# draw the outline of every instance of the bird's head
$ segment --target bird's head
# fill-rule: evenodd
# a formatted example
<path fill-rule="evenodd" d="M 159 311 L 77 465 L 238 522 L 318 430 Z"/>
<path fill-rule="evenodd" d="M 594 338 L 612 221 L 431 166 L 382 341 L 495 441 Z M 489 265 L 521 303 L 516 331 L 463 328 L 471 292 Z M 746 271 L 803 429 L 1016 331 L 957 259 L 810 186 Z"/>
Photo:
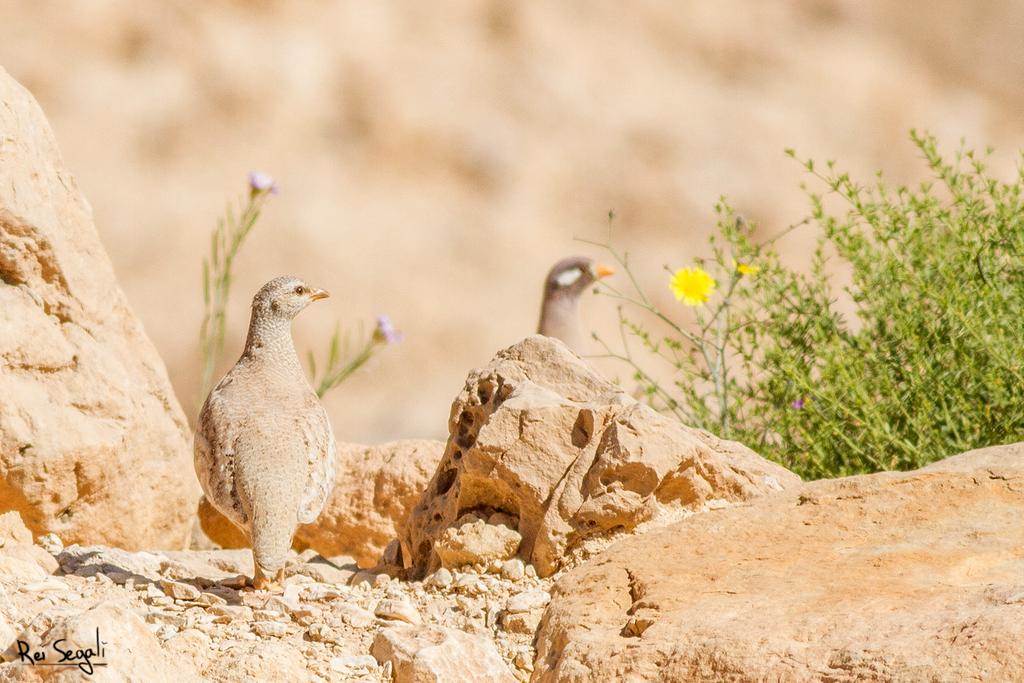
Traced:
<path fill-rule="evenodd" d="M 592 259 L 584 257 L 568 257 L 557 262 L 550 270 L 545 282 L 545 296 L 564 296 L 577 297 L 598 279 L 614 274 L 614 270 L 610 267 L 602 264 L 595 264 Z"/>
<path fill-rule="evenodd" d="M 290 320 L 294 317 L 312 302 L 330 296 L 327 291 L 307 285 L 303 280 L 293 277 L 285 276 L 276 278 L 268 282 L 258 291 L 253 300 L 253 312 L 261 316 L 282 318 Z"/>

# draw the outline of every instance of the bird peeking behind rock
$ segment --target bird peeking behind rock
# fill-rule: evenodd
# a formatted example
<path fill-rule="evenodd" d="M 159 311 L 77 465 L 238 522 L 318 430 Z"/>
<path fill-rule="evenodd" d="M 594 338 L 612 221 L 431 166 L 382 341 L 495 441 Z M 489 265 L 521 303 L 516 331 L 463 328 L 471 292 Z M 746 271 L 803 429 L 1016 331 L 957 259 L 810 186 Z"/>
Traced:
<path fill-rule="evenodd" d="M 326 291 L 311 287 L 295 277 L 279 277 L 265 284 L 254 297 L 247 339 L 242 356 L 211 392 L 201 409 L 194 439 L 194 465 L 204 493 L 212 505 L 247 534 L 251 544 L 255 568 L 253 586 L 265 590 L 279 580 L 297 525 L 313 522 L 321 512 L 333 486 L 336 463 L 336 445 L 326 412 L 305 376 L 293 344 L 290 325 L 294 317 L 313 302 L 330 296 Z"/>
<path fill-rule="evenodd" d="M 608 266 L 594 263 L 591 259 L 584 257 L 570 257 L 558 261 L 550 270 L 545 281 L 542 305 L 538 330 L 540 334 L 560 339 L 576 353 L 582 353 L 585 347 L 584 342 L 585 337 L 579 312 L 579 297 L 587 288 L 599 279 L 614 274 L 614 270 Z"/>

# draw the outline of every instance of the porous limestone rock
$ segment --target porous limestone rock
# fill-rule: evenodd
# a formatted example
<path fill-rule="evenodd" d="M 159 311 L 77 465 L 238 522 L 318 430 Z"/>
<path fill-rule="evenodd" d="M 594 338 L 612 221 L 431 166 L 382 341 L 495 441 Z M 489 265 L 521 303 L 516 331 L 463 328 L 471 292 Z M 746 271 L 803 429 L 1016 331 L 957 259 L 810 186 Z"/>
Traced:
<path fill-rule="evenodd" d="M 0 499 L 7 509 L 17 510 L 35 535 L 54 532 L 67 542 L 106 543 L 128 548 L 185 546 L 199 489 L 191 467 L 188 426 L 169 383 L 163 363 L 129 307 L 95 229 L 89 207 L 63 163 L 47 121 L 32 96 L 0 68 L 0 240 L 0 420 Z"/>
<path fill-rule="evenodd" d="M 627 671 L 633 681 L 785 680 L 795 682 L 1024 680 L 1024 466 L 1024 443 L 966 453 L 911 473 L 886 473 L 815 482 L 742 506 L 688 518 L 673 525 L 621 541 L 559 580 L 537 637 L 536 682 L 547 683 L 619 679 Z"/>
<path fill-rule="evenodd" d="M 449 422 L 449 437 L 442 461 L 400 535 L 403 564 L 422 576 L 442 565 L 436 544 L 461 516 L 469 513 L 514 527 L 522 537 L 519 556 L 535 565 L 540 576 L 550 575 L 562 565 L 568 552 L 648 522 L 655 523 L 718 504 L 744 501 L 797 485 L 800 478 L 741 445 L 683 425 L 644 406 L 598 374 L 557 340 L 536 335 L 500 352 L 486 367 L 472 372 L 452 407 Z"/>
<path fill-rule="evenodd" d="M 453 629 L 436 626 L 407 626 L 384 629 L 374 639 L 370 652 L 380 664 L 391 662 L 395 683 L 474 683 L 480 681 L 495 683 L 514 683 L 515 679 L 490 640 Z"/>
<path fill-rule="evenodd" d="M 363 567 L 371 567 L 379 561 L 387 544 L 395 538 L 422 493 L 444 450 L 443 442 L 427 440 L 405 440 L 373 446 L 338 443 L 338 468 L 333 491 L 323 511 L 316 521 L 298 528 L 294 544 L 297 549 L 312 548 L 326 557 L 349 554 Z M 198 513 L 203 532 L 213 541 L 224 548 L 249 548 L 245 535 L 210 505 L 203 496 L 199 504 Z"/>

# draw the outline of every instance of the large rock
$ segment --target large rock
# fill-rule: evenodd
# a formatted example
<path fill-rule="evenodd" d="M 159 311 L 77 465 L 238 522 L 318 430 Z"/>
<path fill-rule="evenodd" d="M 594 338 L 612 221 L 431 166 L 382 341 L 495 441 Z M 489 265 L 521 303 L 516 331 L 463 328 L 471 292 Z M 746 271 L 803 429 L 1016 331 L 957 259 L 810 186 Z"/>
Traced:
<path fill-rule="evenodd" d="M 32 96 L 0 69 L 0 397 L 0 506 L 18 511 L 34 534 L 54 532 L 67 542 L 104 543 L 132 548 L 184 546 L 199 489 L 192 470 L 187 424 L 170 387 L 163 363 L 128 306 L 93 225 L 90 208 L 62 163 L 51 129 Z"/>
<path fill-rule="evenodd" d="M 125 605 L 115 602 L 103 602 L 85 611 L 73 615 L 43 614 L 37 616 L 27 630 L 17 637 L 28 645 L 31 653 L 44 653 L 46 658 L 40 661 L 49 664 L 60 663 L 63 656 L 59 650 L 74 652 L 92 650 L 90 655 L 76 657 L 73 661 L 77 666 L 47 666 L 29 663 L 17 655 L 16 645 L 3 654 L 8 663 L 4 667 L 4 680 L 22 682 L 95 681 L 99 682 L 142 681 L 157 683 L 186 683 L 201 680 L 187 664 L 163 651 L 157 638 L 150 631 L 143 620 Z"/>
<path fill-rule="evenodd" d="M 332 494 L 322 513 L 314 523 L 300 527 L 296 535 L 296 541 L 314 549 L 324 556 L 351 555 L 362 566 L 372 566 L 379 560 L 384 549 L 398 534 L 425 488 L 443 453 L 444 443 L 432 440 L 407 440 L 373 446 L 353 444 L 338 444 L 338 470 Z"/>
<path fill-rule="evenodd" d="M 725 441 L 665 417 L 638 402 L 599 375 L 557 340 L 536 335 L 498 353 L 488 366 L 471 373 L 450 411 L 448 444 L 438 469 L 400 536 L 403 563 L 421 573 L 433 571 L 442 563 L 435 544 L 445 536 L 446 530 L 466 514 L 509 521 L 522 537 L 519 555 L 532 562 L 543 577 L 559 569 L 568 554 L 582 553 L 612 536 L 690 512 L 749 499 L 796 485 L 799 477 L 736 443 Z"/>
<path fill-rule="evenodd" d="M 424 490 L 444 450 L 443 442 L 427 440 L 405 440 L 373 446 L 338 443 L 338 467 L 333 491 L 322 513 L 314 523 L 301 526 L 295 536 L 295 546 L 299 549 L 310 547 L 326 557 L 344 555 L 353 556 L 362 567 L 371 567 L 380 560 L 383 550 L 391 540 L 395 539 Z M 225 548 L 247 548 L 249 544 L 244 534 L 206 501 L 204 496 L 199 503 L 198 513 L 202 530 L 212 541 Z"/>
<path fill-rule="evenodd" d="M 381 630 L 374 639 L 371 652 L 379 663 L 391 662 L 395 683 L 473 683 L 477 682 L 500 683 L 515 683 L 516 679 L 501 658 L 493 643 L 486 638 L 439 626 L 403 626 Z"/>
<path fill-rule="evenodd" d="M 13 510 L 0 515 L 0 583 L 5 582 L 17 584 L 21 582 L 29 582 L 55 572 L 58 568 L 58 563 L 49 553 L 33 543 L 32 534 L 25 526 L 18 513 Z"/>
<path fill-rule="evenodd" d="M 559 580 L 538 637 L 537 682 L 631 679 L 637 681 L 911 681 L 1024 680 L 1024 454 L 1024 444 L 970 452 L 912 473 L 888 473 L 817 482 L 751 504 L 694 517 L 657 531 L 626 540 Z"/>

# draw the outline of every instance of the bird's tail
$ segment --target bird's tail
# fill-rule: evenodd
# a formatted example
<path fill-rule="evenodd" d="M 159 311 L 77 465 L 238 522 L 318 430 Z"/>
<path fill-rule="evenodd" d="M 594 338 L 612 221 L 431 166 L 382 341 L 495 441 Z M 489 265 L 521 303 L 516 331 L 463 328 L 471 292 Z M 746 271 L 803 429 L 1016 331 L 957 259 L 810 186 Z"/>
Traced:
<path fill-rule="evenodd" d="M 251 529 L 254 562 L 266 576 L 273 576 L 282 568 L 291 545 L 296 525 L 287 523 L 287 519 L 294 518 L 294 514 L 281 514 L 263 507 L 253 510 L 253 517 Z"/>

